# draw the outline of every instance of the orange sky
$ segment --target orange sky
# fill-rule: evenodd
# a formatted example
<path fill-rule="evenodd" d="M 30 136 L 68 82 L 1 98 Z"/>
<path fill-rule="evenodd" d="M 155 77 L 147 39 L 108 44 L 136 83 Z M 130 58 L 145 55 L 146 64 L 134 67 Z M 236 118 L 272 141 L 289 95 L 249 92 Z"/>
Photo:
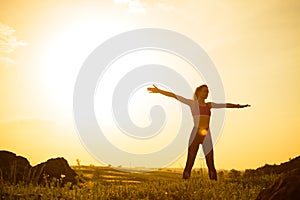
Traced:
<path fill-rule="evenodd" d="M 137 1 L 120 0 L 110 1 L 21 1 L 1 0 L 0 5 L 0 90 L 1 94 L 0 103 L 0 149 L 6 149 L 28 158 L 33 165 L 51 157 L 64 156 L 73 165 L 78 157 L 84 164 L 97 163 L 81 144 L 73 122 L 72 101 L 73 85 L 82 63 L 92 50 L 106 40 L 119 33 L 137 28 L 149 27 L 170 29 L 186 35 L 203 47 L 211 58 L 219 72 L 223 82 L 227 103 L 247 103 L 253 106 L 243 110 L 227 109 L 223 131 L 215 146 L 215 160 L 217 168 L 230 169 L 256 168 L 267 163 L 280 163 L 298 155 L 300 151 L 300 126 L 299 121 L 300 81 L 298 77 L 300 70 L 299 66 L 300 60 L 300 4 L 297 0 L 279 1 L 236 1 L 230 0 L 202 1 L 157 1 L 153 0 Z M 185 155 L 171 166 L 173 167 L 184 167 Z M 195 166 L 200 166 L 202 162 L 198 160 Z M 6 32 L 8 27 L 15 31 Z M 195 87 L 199 83 L 193 83 Z"/>

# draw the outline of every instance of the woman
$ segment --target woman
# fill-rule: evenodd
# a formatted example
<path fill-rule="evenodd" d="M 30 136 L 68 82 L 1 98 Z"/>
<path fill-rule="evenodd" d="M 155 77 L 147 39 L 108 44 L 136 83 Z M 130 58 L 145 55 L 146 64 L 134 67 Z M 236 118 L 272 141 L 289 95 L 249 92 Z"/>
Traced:
<path fill-rule="evenodd" d="M 194 127 L 191 134 L 189 141 L 188 155 L 185 168 L 183 174 L 183 178 L 187 179 L 190 177 L 192 169 L 199 146 L 201 143 L 204 152 L 209 173 L 209 178 L 213 180 L 217 180 L 217 173 L 214 165 L 213 154 L 213 149 L 209 125 L 211 113 L 210 108 L 243 108 L 251 105 L 247 105 L 233 104 L 229 103 L 219 104 L 211 102 L 205 102 L 205 100 L 208 96 L 209 91 L 207 85 L 202 85 L 196 88 L 193 99 L 187 99 L 183 97 L 173 93 L 159 89 L 154 84 L 152 88 L 147 88 L 150 93 L 159 93 L 169 97 L 172 97 L 183 103 L 188 105 L 190 107 L 193 117 L 194 123 Z"/>

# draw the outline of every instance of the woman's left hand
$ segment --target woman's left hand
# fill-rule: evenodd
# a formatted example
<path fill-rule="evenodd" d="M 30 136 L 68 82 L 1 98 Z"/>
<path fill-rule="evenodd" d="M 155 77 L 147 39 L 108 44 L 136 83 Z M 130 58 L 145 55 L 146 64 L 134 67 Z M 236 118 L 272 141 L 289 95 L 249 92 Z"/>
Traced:
<path fill-rule="evenodd" d="M 245 105 L 239 105 L 238 109 L 239 108 L 243 108 L 252 106 L 247 104 Z"/>

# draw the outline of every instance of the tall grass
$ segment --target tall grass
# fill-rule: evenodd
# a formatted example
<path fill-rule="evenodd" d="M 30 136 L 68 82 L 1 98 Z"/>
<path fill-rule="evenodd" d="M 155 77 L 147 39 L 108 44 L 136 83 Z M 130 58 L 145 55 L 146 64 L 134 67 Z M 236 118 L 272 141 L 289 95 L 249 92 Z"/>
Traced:
<path fill-rule="evenodd" d="M 91 199 L 185 199 L 183 200 L 192 199 L 255 199 L 261 189 L 269 186 L 279 175 L 270 175 L 247 177 L 242 175 L 235 177 L 227 171 L 219 171 L 220 175 L 218 181 L 213 181 L 209 180 L 206 170 L 197 170 L 193 171 L 192 176 L 190 180 L 183 180 L 180 172 L 158 171 L 146 173 L 128 173 L 122 172 L 106 167 L 87 167 L 81 166 L 79 171 L 85 179 L 85 183 L 73 186 L 69 183 L 62 187 L 53 180 L 47 186 L 41 186 L 30 183 L 29 184 L 21 183 L 15 184 L 0 182 L 0 194 L 3 199 L 65 199 L 74 200 L 80 199 L 84 200 Z"/>

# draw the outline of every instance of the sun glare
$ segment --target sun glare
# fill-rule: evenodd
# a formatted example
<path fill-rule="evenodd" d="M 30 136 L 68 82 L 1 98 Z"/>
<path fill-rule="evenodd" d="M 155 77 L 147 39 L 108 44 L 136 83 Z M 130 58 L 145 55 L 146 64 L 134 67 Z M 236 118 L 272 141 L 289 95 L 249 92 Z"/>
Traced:
<path fill-rule="evenodd" d="M 132 138 L 121 132 L 112 115 L 112 97 L 117 85 L 122 78 L 142 66 L 152 64 L 158 64 L 172 69 L 186 78 L 185 80 L 191 85 L 197 85 L 202 78 L 196 73 L 190 64 L 179 57 L 166 52 L 154 50 L 139 50 L 125 55 L 114 62 L 105 72 L 98 84 L 95 96 L 95 111 L 98 123 L 108 140 L 120 148 L 128 152 L 139 154 L 154 152 L 168 145 L 174 138 L 180 127 L 182 105 L 178 102 L 158 94 L 150 94 L 146 88 L 152 86 L 156 82 L 146 82 L 137 88 L 127 88 L 133 90 L 129 99 L 122 99 L 122 101 L 128 102 L 128 114 L 133 124 L 140 127 L 145 127 L 151 124 L 150 112 L 151 108 L 156 105 L 160 105 L 164 109 L 166 116 L 166 123 L 159 134 L 155 135 L 149 139 L 143 140 Z M 166 85 L 162 85 L 158 84 L 159 87 L 169 91 L 178 92 L 178 88 L 170 88 Z M 192 94 L 188 94 L 191 96 L 186 96 L 187 98 L 191 98 Z"/>
<path fill-rule="evenodd" d="M 44 65 L 42 75 L 47 93 L 51 99 L 51 102 L 61 111 L 63 115 L 70 112 L 72 108 L 72 96 L 77 75 L 84 61 L 93 50 L 104 41 L 120 31 L 122 31 L 115 27 L 111 21 L 108 23 L 87 19 L 86 21 L 82 20 L 80 23 L 76 23 L 63 28 L 63 30 L 59 30 L 56 35 L 50 36 L 47 42 L 44 58 Z"/>

